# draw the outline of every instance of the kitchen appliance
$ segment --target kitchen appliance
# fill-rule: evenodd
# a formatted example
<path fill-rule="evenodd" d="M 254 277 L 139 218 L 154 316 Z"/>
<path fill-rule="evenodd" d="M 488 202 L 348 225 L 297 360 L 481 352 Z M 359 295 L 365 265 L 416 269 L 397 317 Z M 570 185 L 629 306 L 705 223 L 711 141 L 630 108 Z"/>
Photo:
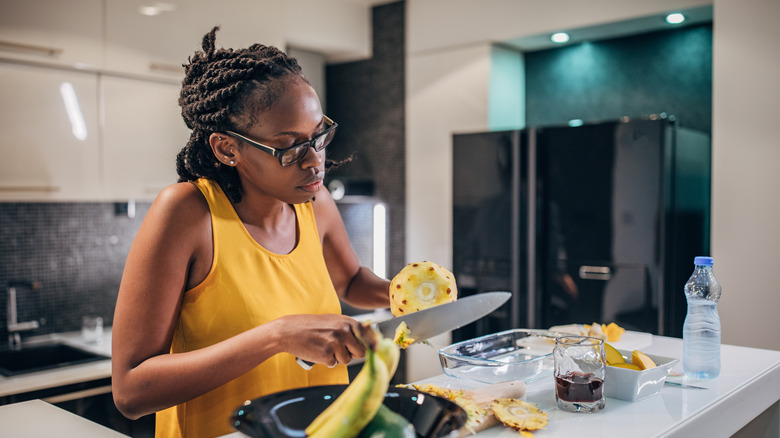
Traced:
<path fill-rule="evenodd" d="M 366 179 L 335 178 L 327 180 L 328 189 L 336 204 L 343 221 L 352 246 L 362 265 L 371 267 L 373 272 L 380 277 L 386 277 L 388 264 L 387 258 L 388 254 L 387 224 L 389 215 L 387 204 L 374 196 L 374 182 Z M 360 315 L 364 310 L 353 307 L 342 301 L 342 312 L 347 315 Z"/>
<path fill-rule="evenodd" d="M 641 119 L 625 119 L 576 126 L 535 127 L 519 130 L 453 135 L 453 267 L 461 297 L 489 290 L 510 290 L 513 296 L 510 302 L 478 323 L 453 333 L 454 342 L 518 327 L 542 328 L 571 323 L 614 322 L 630 330 L 680 337 L 686 309 L 682 287 L 689 274 L 692 256 L 709 253 L 710 180 L 711 144 L 706 134 L 683 128 L 672 117 L 654 116 Z"/>

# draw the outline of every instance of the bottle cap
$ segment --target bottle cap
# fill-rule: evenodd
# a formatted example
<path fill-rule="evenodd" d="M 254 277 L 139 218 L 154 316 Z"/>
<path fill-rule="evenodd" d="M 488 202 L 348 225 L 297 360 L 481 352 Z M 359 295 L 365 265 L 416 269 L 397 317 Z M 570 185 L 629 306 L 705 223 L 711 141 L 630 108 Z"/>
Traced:
<path fill-rule="evenodd" d="M 713 259 L 712 257 L 704 256 L 696 256 L 694 260 L 694 265 L 701 265 L 712 266 L 713 264 Z"/>

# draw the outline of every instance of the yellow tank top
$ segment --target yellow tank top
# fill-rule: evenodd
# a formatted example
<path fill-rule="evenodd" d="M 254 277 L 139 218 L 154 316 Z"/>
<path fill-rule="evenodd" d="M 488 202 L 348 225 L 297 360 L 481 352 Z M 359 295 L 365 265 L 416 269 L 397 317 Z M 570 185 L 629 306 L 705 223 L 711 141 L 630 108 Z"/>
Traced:
<path fill-rule="evenodd" d="M 250 236 L 230 202 L 217 184 L 210 180 L 202 178 L 195 182 L 207 200 L 211 214 L 214 250 L 212 268 L 204 281 L 184 294 L 178 323 L 174 331 L 171 352 L 176 353 L 196 350 L 216 343 L 282 316 L 292 314 L 341 314 L 341 307 L 325 265 L 311 203 L 294 205 L 299 232 L 299 240 L 294 250 L 288 254 L 275 254 L 262 247 Z M 305 386 L 348 383 L 347 368 L 342 365 L 331 369 L 317 364 L 309 372 L 300 367 L 292 354 L 278 353 L 245 374 L 195 399 L 159 412 L 156 416 L 156 437 L 213 437 L 235 432 L 228 421 L 232 411 L 248 400 L 279 391 Z"/>

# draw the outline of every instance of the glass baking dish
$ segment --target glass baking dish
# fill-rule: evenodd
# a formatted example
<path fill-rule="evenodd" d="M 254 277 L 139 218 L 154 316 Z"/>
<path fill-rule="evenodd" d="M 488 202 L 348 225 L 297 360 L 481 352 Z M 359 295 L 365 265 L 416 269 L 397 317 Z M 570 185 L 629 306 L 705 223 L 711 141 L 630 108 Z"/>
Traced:
<path fill-rule="evenodd" d="M 555 335 L 545 330 L 521 329 L 513 329 L 460 342 L 441 348 L 438 353 L 443 371 L 446 375 L 486 383 L 497 383 L 507 381 L 532 381 L 552 373 L 553 367 L 552 353 L 555 343 Z"/>

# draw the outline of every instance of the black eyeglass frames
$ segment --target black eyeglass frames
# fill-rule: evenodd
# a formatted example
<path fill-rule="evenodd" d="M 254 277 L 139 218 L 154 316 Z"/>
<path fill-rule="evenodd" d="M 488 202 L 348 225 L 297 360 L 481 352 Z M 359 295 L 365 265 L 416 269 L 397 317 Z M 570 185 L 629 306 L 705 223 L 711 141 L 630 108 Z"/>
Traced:
<path fill-rule="evenodd" d="M 260 143 L 233 131 L 224 131 L 230 135 L 236 137 L 248 143 L 256 148 L 274 156 L 278 158 L 281 166 L 289 166 L 298 163 L 304 158 L 310 147 L 318 152 L 323 150 L 329 144 L 333 138 L 338 124 L 328 117 L 324 115 L 324 120 L 326 127 L 324 131 L 316 135 L 309 140 L 299 143 L 287 148 L 281 149 L 274 148 Z"/>

